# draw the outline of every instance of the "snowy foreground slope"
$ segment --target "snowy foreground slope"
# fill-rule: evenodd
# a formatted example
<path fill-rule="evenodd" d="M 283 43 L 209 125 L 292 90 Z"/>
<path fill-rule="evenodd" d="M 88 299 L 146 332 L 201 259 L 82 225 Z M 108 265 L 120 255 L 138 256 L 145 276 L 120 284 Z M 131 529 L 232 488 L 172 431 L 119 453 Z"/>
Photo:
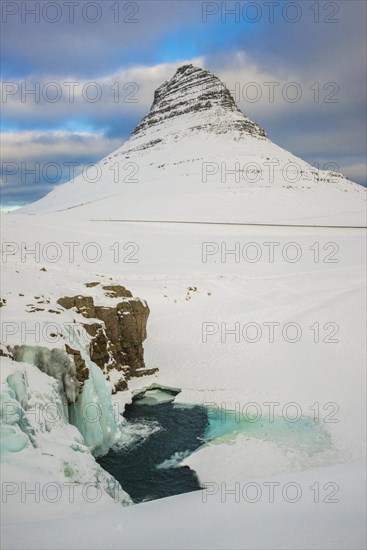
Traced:
<path fill-rule="evenodd" d="M 103 279 L 106 273 L 148 300 L 152 311 L 145 348 L 147 365 L 160 367 L 156 382 L 183 388 L 180 400 L 190 403 L 219 403 L 230 409 L 256 401 L 266 415 L 265 402 L 298 403 L 304 415 L 313 416 L 313 405 L 319 402 L 321 423 L 335 408 L 323 409 L 327 403 L 337 403 L 336 423 L 323 424 L 332 439 L 332 446 L 323 453 L 309 456 L 298 448 L 282 449 L 275 441 L 247 440 L 243 437 L 204 448 L 185 460 L 198 472 L 201 482 L 220 484 L 225 481 L 229 490 L 237 482 L 243 486 L 247 481 L 297 483 L 303 487 L 303 496 L 298 503 L 277 502 L 269 505 L 264 486 L 263 497 L 258 503 L 222 501 L 220 489 L 203 504 L 200 492 L 123 509 L 104 493 L 97 503 L 86 502 L 76 493 L 74 504 L 68 502 L 68 493 L 63 492 L 63 501 L 35 503 L 32 495 L 22 500 L 21 491 L 3 504 L 3 547 L 8 548 L 75 548 L 76 529 L 79 548 L 141 548 L 180 547 L 207 548 L 209 544 L 219 548 L 363 548 L 363 465 L 357 463 L 364 456 L 365 418 L 364 351 L 365 321 L 361 305 L 364 301 L 364 237 L 359 230 L 275 229 L 266 232 L 257 228 L 226 228 L 100 223 L 93 238 L 103 248 L 104 261 L 92 266 L 78 257 L 75 267 L 62 260 L 56 264 L 8 264 L 3 271 L 8 304 L 17 303 L 21 314 L 19 291 L 27 297 L 41 292 L 49 296 L 57 295 L 58 290 L 85 280 Z M 201 244 L 202 240 L 224 242 L 298 242 L 304 253 L 303 261 L 290 265 L 280 257 L 273 263 L 201 263 Z M 277 337 L 271 344 L 265 335 L 256 343 L 228 341 L 222 344 L 218 335 L 202 343 L 202 322 L 249 323 L 296 321 L 303 328 L 303 338 L 293 345 Z M 72 241 L 89 242 L 90 224 L 59 218 L 64 228 L 56 227 L 52 216 L 32 217 L 32 226 L 26 216 L 7 216 L 4 222 L 5 240 L 20 241 L 27 234 L 27 242 Z M 11 454 L 2 468 L 3 480 L 13 482 L 70 482 L 48 456 L 32 458 L 30 451 Z M 115 263 L 108 248 L 117 239 L 121 242 L 138 242 L 141 251 L 138 264 Z M 338 264 L 312 263 L 309 247 L 317 241 L 322 244 L 332 240 L 340 246 Z M 321 326 L 331 321 L 340 325 L 339 343 L 315 343 L 308 327 L 319 321 Z M 331 489 L 323 490 L 326 482 L 340 486 L 337 503 L 313 502 L 309 486 L 319 482 L 323 500 Z M 50 434 L 46 453 L 51 448 L 72 465 L 78 458 L 63 450 L 59 432 Z M 93 481 L 90 466 L 83 459 L 84 480 Z M 198 290 L 186 299 L 188 286 L 196 286 Z M 64 434 L 65 450 L 73 437 Z M 139 379 L 140 388 L 151 380 Z M 47 272 L 39 272 L 41 266 L 46 265 Z"/>
<path fill-rule="evenodd" d="M 77 179 L 19 213 L 2 217 L 2 240 L 13 248 L 3 259 L 2 297 L 7 303 L 1 309 L 2 323 L 15 323 L 15 333 L 7 336 L 10 344 L 22 343 L 22 320 L 28 330 L 36 323 L 72 321 L 73 312 L 46 317 L 44 311 L 26 312 L 27 304 L 40 294 L 50 300 L 51 310 L 59 297 L 79 293 L 87 281 L 120 283 L 148 302 L 151 312 L 145 349 L 146 367 L 159 367 L 158 375 L 131 380 L 129 389 L 112 397 L 121 409 L 131 398 L 131 391 L 154 383 L 181 388 L 177 402 L 204 404 L 226 410 L 241 410 L 253 403 L 266 419 L 272 402 L 277 417 L 284 410 L 317 420 L 320 429 L 304 446 L 302 438 L 284 444 L 276 437 L 249 437 L 241 434 L 220 438 L 182 460 L 197 472 L 205 491 L 124 507 L 130 500 L 120 487 L 115 503 L 113 481 L 99 469 L 77 429 L 65 420 L 54 426 L 31 420 L 39 448 L 26 447 L 18 452 L 3 452 L 1 465 L 2 481 L 8 484 L 2 507 L 2 547 L 7 548 L 298 548 L 365 548 L 365 352 L 365 229 L 365 190 L 338 175 L 324 174 L 324 180 L 314 182 L 312 168 L 297 158 L 309 180 L 289 184 L 279 172 L 273 183 L 250 184 L 243 182 L 201 181 L 202 161 L 220 162 L 252 155 L 260 165 L 268 157 L 284 161 L 295 158 L 267 140 L 263 130 L 239 113 L 226 93 L 216 94 L 217 81 L 205 71 L 185 67 L 157 91 L 152 110 L 129 141 L 117 152 L 139 164 L 140 183 L 113 183 L 108 158 L 103 161 L 103 181 L 93 184 Z M 56 380 L 30 365 L 2 358 L 2 391 L 9 391 L 7 380 L 12 369 L 27 375 L 31 403 L 58 399 Z M 355 228 L 307 227 L 263 227 L 169 223 L 165 220 L 348 226 Z M 50 483 L 62 488 L 61 498 L 45 497 L 41 490 Z M 92 241 L 101 252 L 95 262 L 81 252 Z M 82 495 L 87 483 L 100 488 L 99 499 Z M 40 483 L 41 499 L 23 492 Z M 78 485 L 72 503 L 66 484 L 71 481 Z M 40 258 L 25 253 L 39 244 Z M 76 242 L 73 260 L 65 243 Z M 48 242 L 60 247 L 54 260 Z M 154 220 L 158 222 L 102 221 L 97 220 Z M 270 337 L 269 324 L 273 323 L 275 333 Z M 41 344 L 48 345 L 41 331 Z M 291 322 L 290 333 L 283 330 Z"/>
<path fill-rule="evenodd" d="M 346 467 L 337 466 L 326 469 L 300 473 L 296 476 L 279 476 L 253 480 L 264 489 L 264 483 L 272 482 L 281 487 L 296 480 L 304 495 L 302 501 L 291 504 L 278 497 L 270 504 L 264 496 L 264 502 L 251 503 L 241 502 L 236 503 L 233 496 L 223 503 L 218 496 L 208 497 L 208 502 L 203 502 L 200 494 L 196 492 L 121 509 L 106 506 L 94 515 L 88 509 L 81 515 L 66 519 L 62 518 L 45 522 L 33 522 L 23 525 L 24 533 L 20 532 L 19 525 L 5 525 L 3 539 L 13 548 L 47 549 L 52 548 L 79 548 L 87 550 L 91 548 L 136 549 L 146 548 L 159 549 L 186 548 L 243 549 L 264 549 L 285 548 L 289 549 L 322 548 L 364 548 L 364 522 L 365 502 L 363 486 L 363 462 Z M 331 480 L 337 480 L 343 488 L 343 504 L 314 504 L 309 488 L 317 480 L 321 486 Z"/>

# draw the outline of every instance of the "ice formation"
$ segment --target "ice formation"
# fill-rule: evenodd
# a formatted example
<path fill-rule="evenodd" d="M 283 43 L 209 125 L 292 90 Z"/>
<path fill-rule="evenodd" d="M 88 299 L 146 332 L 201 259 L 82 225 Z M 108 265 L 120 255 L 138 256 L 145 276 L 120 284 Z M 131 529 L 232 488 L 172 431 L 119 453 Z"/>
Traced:
<path fill-rule="evenodd" d="M 65 350 L 55 348 L 51 350 L 45 347 L 37 346 L 14 346 L 12 352 L 15 360 L 33 364 L 43 372 L 58 380 L 58 388 L 62 403 L 63 412 L 67 420 L 78 429 L 83 437 L 84 442 L 96 457 L 106 453 L 114 441 L 117 431 L 117 427 L 111 397 L 111 386 L 106 380 L 101 369 L 92 362 L 80 342 L 76 331 L 72 331 L 73 342 L 79 351 L 89 371 L 89 377 L 85 382 L 80 392 L 80 383 L 77 379 L 75 366 Z M 26 382 L 19 371 L 9 376 L 8 382 L 17 401 L 24 407 L 27 402 Z"/>
<path fill-rule="evenodd" d="M 1 451 L 18 452 L 25 448 L 28 445 L 29 441 L 27 434 L 22 431 L 21 427 L 24 416 L 24 412 L 18 401 L 13 397 L 14 393 L 9 387 L 9 390 L 1 392 L 0 396 L 1 414 L 0 432 L 1 442 Z"/>
<path fill-rule="evenodd" d="M 27 381 L 25 373 L 17 370 L 7 376 L 4 386 L 0 395 L 0 427 L 1 451 L 18 452 L 22 450 L 30 444 L 35 444 L 34 437 L 34 431 L 31 427 L 26 415 L 26 411 L 29 399 L 27 387 Z"/>
<path fill-rule="evenodd" d="M 89 378 L 85 381 L 81 392 L 75 402 L 69 406 L 69 421 L 78 428 L 83 437 L 85 443 L 96 457 L 107 453 L 114 441 L 118 428 L 111 399 L 112 391 L 111 386 L 106 380 L 101 369 L 91 361 L 88 355 L 83 348 L 75 332 L 73 336 L 75 344 L 82 356 L 89 371 Z"/>
<path fill-rule="evenodd" d="M 111 446 L 117 432 L 117 425 L 111 399 L 111 387 L 106 380 L 100 368 L 90 361 L 86 363 L 89 369 L 89 377 L 85 382 L 81 393 L 76 402 L 69 407 L 69 414 L 70 422 L 77 427 L 83 437 L 85 443 L 96 457 L 105 454 Z"/>
<path fill-rule="evenodd" d="M 17 345 L 11 350 L 15 360 L 18 361 L 30 363 L 38 367 L 43 372 L 57 379 L 59 384 L 60 393 L 65 395 L 66 399 L 69 403 L 75 402 L 78 393 L 79 383 L 76 377 L 76 369 L 74 364 L 65 350 L 57 348 L 50 349 L 40 346 Z"/>
<path fill-rule="evenodd" d="M 65 397 L 60 390 L 59 382 L 53 377 L 43 372 L 36 366 L 29 363 L 15 362 L 10 358 L 3 358 L 1 371 L 0 414 L 1 464 L 3 473 L 11 467 L 11 474 L 7 473 L 8 479 L 10 475 L 27 482 L 34 481 L 34 475 L 40 480 L 44 479 L 45 483 L 49 482 L 50 471 L 54 472 L 54 480 L 62 487 L 72 484 L 77 494 L 85 485 L 92 486 L 98 491 L 111 498 L 116 502 L 126 505 L 131 504 L 131 499 L 114 478 L 100 467 L 91 454 L 92 448 L 87 445 L 78 429 L 69 422 L 68 409 L 65 405 Z"/>

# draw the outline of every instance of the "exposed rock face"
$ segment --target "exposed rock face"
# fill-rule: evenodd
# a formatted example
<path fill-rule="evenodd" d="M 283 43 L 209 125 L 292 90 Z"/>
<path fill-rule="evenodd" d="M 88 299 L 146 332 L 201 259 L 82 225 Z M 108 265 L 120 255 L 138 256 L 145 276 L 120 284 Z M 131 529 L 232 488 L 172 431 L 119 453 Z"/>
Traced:
<path fill-rule="evenodd" d="M 132 374 L 139 369 L 145 368 L 142 343 L 147 337 L 146 326 L 149 313 L 149 309 L 145 302 L 135 299 L 119 302 L 115 308 L 101 307 L 96 307 L 96 316 L 104 322 L 107 337 L 113 345 L 112 351 L 115 359 L 119 364 L 128 364 Z"/>
<path fill-rule="evenodd" d="M 132 297 L 132 293 L 124 287 L 120 285 L 104 285 L 106 286 L 102 286 L 102 287 L 105 291 L 106 296 L 110 297 L 115 298 L 121 297 L 126 298 Z"/>
<path fill-rule="evenodd" d="M 179 68 L 171 79 L 160 86 L 155 92 L 153 103 L 149 112 L 135 129 L 130 140 L 132 144 L 135 138 L 144 138 L 147 130 L 153 128 L 159 132 L 156 139 L 139 146 L 143 148 L 153 146 L 160 142 L 165 132 L 165 125 L 170 132 L 172 126 L 171 123 L 175 118 L 180 124 L 184 123 L 184 131 L 190 130 L 194 131 L 205 130 L 211 133 L 223 133 L 234 131 L 241 135 L 242 133 L 255 135 L 261 138 L 266 138 L 265 131 L 257 124 L 253 122 L 240 111 L 226 86 L 213 73 L 191 65 L 184 65 Z M 175 126 L 180 127 L 176 122 Z"/>
<path fill-rule="evenodd" d="M 76 377 L 79 382 L 81 387 L 84 382 L 89 376 L 89 371 L 86 365 L 84 360 L 81 355 L 80 351 L 74 349 L 67 344 L 65 344 L 65 348 L 68 355 L 72 357 L 75 366 L 76 372 L 75 370 Z"/>
<path fill-rule="evenodd" d="M 10 351 L 4 344 L 0 343 L 0 357 L 8 357 L 12 358 L 12 355 Z"/>
<path fill-rule="evenodd" d="M 158 369 L 145 369 L 143 344 L 147 336 L 146 327 L 149 314 L 149 309 L 145 301 L 133 297 L 130 291 L 119 285 L 108 285 L 103 287 L 108 297 L 123 299 L 113 307 L 103 306 L 96 306 L 92 297 L 82 295 L 59 298 L 58 303 L 66 309 L 74 309 L 86 318 L 98 320 L 102 322 L 85 323 L 84 328 L 91 338 L 89 346 L 89 353 L 91 360 L 99 366 L 107 375 L 113 370 L 121 373 L 121 377 L 114 381 L 114 391 L 127 388 L 126 380 L 133 376 L 140 376 L 154 373 Z M 67 352 L 72 354 L 77 367 L 78 381 L 83 382 L 85 378 L 82 358 L 78 356 L 77 351 L 68 346 Z"/>
<path fill-rule="evenodd" d="M 111 359 L 113 356 L 113 344 L 108 340 L 105 329 L 100 323 L 92 323 L 83 325 L 86 331 L 91 338 L 89 352 L 91 360 L 101 367 L 106 372 L 106 366 L 111 363 Z"/>
<path fill-rule="evenodd" d="M 84 317 L 91 318 L 95 317 L 95 312 L 94 301 L 92 297 L 88 296 L 77 295 L 72 297 L 63 297 L 58 300 L 57 303 L 66 309 L 75 308 L 76 311 L 84 316 Z"/>

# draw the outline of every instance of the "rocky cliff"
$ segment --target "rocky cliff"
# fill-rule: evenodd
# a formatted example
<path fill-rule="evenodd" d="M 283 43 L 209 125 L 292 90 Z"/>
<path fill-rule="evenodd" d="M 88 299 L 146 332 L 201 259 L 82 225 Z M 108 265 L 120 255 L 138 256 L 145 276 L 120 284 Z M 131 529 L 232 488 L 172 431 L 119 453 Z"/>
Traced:
<path fill-rule="evenodd" d="M 119 285 L 108 285 L 103 288 L 108 296 L 114 298 L 122 298 L 113 306 L 96 306 L 92 297 L 80 295 L 60 298 L 57 303 L 66 309 L 73 309 L 87 319 L 93 321 L 82 324 L 90 338 L 88 349 L 91 360 L 98 365 L 112 382 L 114 391 L 122 390 L 127 388 L 127 382 L 131 377 L 152 374 L 158 369 L 146 369 L 144 361 L 143 341 L 147 338 L 147 322 L 150 311 L 146 302 L 138 298 L 134 298 L 130 291 Z M 67 349 L 69 354 L 73 355 L 76 365 L 80 360 L 79 353 L 68 344 Z M 84 375 L 84 370 L 79 368 L 79 380 L 83 383 Z M 113 370 L 115 375 L 110 375 Z"/>
<path fill-rule="evenodd" d="M 139 298 L 133 297 L 131 292 L 121 285 L 103 285 L 99 283 L 86 283 L 87 288 L 98 286 L 94 296 L 83 294 L 59 297 L 56 301 L 58 308 L 48 311 L 59 314 L 60 322 L 55 326 L 64 328 L 61 338 L 61 347 L 54 347 L 46 342 L 39 342 L 35 345 L 21 342 L 2 347 L 1 355 L 7 355 L 16 361 L 31 363 L 58 381 L 60 394 L 64 395 L 67 403 L 71 404 L 76 402 L 85 382 L 90 376 L 84 351 L 89 359 L 102 370 L 106 379 L 110 381 L 113 393 L 128 388 L 128 379 L 156 373 L 157 368 L 145 368 L 143 343 L 147 336 L 147 322 L 150 312 L 147 303 Z M 34 308 L 27 311 L 37 315 L 43 312 L 43 308 Z M 64 313 L 71 313 L 72 322 L 66 322 Z M 99 303 L 104 301 L 107 305 L 96 305 L 97 296 Z"/>

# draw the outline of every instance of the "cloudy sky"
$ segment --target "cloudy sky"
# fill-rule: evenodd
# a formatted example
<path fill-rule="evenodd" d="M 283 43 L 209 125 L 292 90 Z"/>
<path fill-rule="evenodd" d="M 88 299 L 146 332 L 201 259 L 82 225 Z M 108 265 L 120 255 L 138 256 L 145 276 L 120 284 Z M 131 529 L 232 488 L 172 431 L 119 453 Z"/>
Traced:
<path fill-rule="evenodd" d="M 213 71 L 226 83 L 243 112 L 262 126 L 273 141 L 319 167 L 337 169 L 358 183 L 366 183 L 365 153 L 366 149 L 366 4 L 365 0 L 320 1 L 286 1 L 202 2 L 198 0 L 90 1 L 84 0 L 35 1 L 1 0 L 2 54 L 1 116 L 2 130 L 1 201 L 6 209 L 32 202 L 80 171 L 85 164 L 95 162 L 121 145 L 150 107 L 155 88 L 172 76 L 179 65 L 190 62 Z"/>

